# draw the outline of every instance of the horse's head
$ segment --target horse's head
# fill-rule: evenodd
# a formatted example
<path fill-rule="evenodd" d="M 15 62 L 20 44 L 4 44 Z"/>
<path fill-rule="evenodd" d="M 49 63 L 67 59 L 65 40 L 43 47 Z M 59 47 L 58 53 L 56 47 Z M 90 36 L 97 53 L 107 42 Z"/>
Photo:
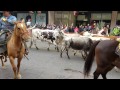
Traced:
<path fill-rule="evenodd" d="M 22 21 L 18 21 L 14 23 L 15 25 L 14 30 L 14 34 L 20 38 L 25 41 L 28 41 L 30 38 L 30 36 L 25 23 L 23 19 Z"/>

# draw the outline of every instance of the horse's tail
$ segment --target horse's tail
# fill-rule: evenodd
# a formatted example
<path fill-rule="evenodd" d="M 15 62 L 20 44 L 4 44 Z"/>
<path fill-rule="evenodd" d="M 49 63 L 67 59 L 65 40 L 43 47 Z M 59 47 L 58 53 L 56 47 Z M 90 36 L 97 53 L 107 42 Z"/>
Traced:
<path fill-rule="evenodd" d="M 93 43 L 92 39 L 89 38 L 89 44 L 91 48 L 93 44 Z"/>
<path fill-rule="evenodd" d="M 93 61 L 94 60 L 95 50 L 96 47 L 100 41 L 96 41 L 95 44 L 94 42 L 90 49 L 89 55 L 87 56 L 86 61 L 84 67 L 84 76 L 88 76 L 89 72 L 90 72 Z"/>

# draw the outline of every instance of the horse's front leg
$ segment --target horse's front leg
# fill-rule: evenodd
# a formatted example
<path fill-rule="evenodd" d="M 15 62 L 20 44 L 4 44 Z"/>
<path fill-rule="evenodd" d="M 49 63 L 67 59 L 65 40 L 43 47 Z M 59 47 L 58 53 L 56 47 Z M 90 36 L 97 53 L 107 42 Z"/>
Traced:
<path fill-rule="evenodd" d="M 13 69 L 14 75 L 14 79 L 17 79 L 17 68 L 14 62 L 15 57 L 14 59 L 12 56 L 9 57 L 11 65 Z"/>
<path fill-rule="evenodd" d="M 20 65 L 22 58 L 21 56 L 19 59 L 18 57 L 17 64 L 17 79 L 21 79 L 20 69 Z"/>

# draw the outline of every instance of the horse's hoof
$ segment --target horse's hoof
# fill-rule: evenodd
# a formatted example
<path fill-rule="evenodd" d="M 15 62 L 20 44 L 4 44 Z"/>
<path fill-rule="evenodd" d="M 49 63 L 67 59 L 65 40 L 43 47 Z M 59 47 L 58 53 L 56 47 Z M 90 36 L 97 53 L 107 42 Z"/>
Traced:
<path fill-rule="evenodd" d="M 17 76 L 17 79 L 22 79 L 21 75 L 19 73 Z"/>

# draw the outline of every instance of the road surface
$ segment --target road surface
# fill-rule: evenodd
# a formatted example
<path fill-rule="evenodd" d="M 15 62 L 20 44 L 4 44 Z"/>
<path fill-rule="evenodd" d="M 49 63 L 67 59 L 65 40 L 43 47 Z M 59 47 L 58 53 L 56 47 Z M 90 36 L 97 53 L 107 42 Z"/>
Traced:
<path fill-rule="evenodd" d="M 60 58 L 60 53 L 56 51 L 55 50 L 53 44 L 50 48 L 50 51 L 47 51 L 47 46 L 49 45 L 45 42 L 36 41 L 39 48 L 39 50 L 36 50 L 35 46 L 32 46 L 31 50 L 30 48 L 30 52 L 28 56 L 28 58 L 31 60 L 28 60 L 25 58 L 24 57 L 21 63 L 21 67 L 20 72 L 21 70 L 22 79 L 84 79 L 83 71 L 84 63 L 85 62 L 81 57 L 80 53 L 77 53 L 76 56 L 74 56 L 72 50 L 69 51 L 69 54 L 71 59 L 69 60 L 67 57 L 65 51 L 63 54 L 63 58 Z M 5 63 L 5 68 L 4 70 L 1 66 L 1 61 L 0 64 L 0 79 L 13 79 L 13 73 L 9 60 Z M 108 79 L 120 79 L 120 73 L 115 71 L 114 69 L 108 73 L 107 76 Z M 93 73 L 96 67 L 96 65 L 94 61 L 90 75 L 88 78 L 84 78 L 87 79 L 92 79 L 93 77 L 92 73 Z M 99 78 L 101 79 L 102 77 L 100 76 Z"/>

